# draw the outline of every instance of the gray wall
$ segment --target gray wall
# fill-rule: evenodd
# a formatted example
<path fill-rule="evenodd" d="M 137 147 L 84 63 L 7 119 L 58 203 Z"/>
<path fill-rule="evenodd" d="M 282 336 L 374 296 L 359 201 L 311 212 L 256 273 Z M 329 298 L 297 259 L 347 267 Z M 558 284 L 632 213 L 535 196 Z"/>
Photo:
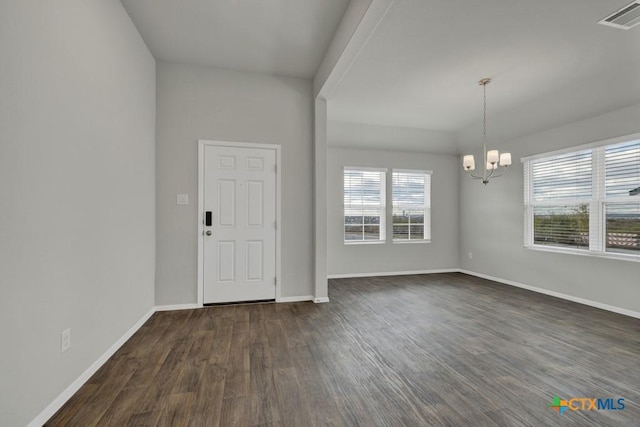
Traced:
<path fill-rule="evenodd" d="M 349 149 L 329 147 L 328 156 L 328 275 L 380 273 L 450 269 L 458 268 L 458 245 L 459 241 L 458 226 L 458 189 L 460 173 L 457 156 L 407 152 Z M 383 244 L 357 245 L 345 245 L 343 238 L 343 166 L 386 167 L 391 173 L 391 168 L 432 170 L 432 243 L 393 244 L 390 240 Z M 387 203 L 387 215 L 390 215 L 391 204 Z"/>
<path fill-rule="evenodd" d="M 66 1 L 4 0 L 0 4 L 0 244 L 0 332 L 2 352 L 0 359 L 0 426 L 23 426 L 35 417 L 153 307 L 155 232 L 154 216 L 155 183 L 155 62 L 119 1 Z M 72 347 L 61 354 L 61 330 L 72 328 Z"/>
<path fill-rule="evenodd" d="M 640 300 L 638 288 L 640 265 L 636 262 L 527 250 L 523 248 L 523 172 L 520 158 L 531 155 L 634 133 L 640 131 L 640 104 L 593 118 L 495 144 L 499 148 L 511 151 L 514 164 L 508 176 L 493 181 L 485 187 L 476 181 L 466 178 L 461 179 L 461 231 L 460 266 L 464 269 L 618 307 L 640 312 Z M 475 155 L 479 154 L 478 138 L 473 139 L 473 129 L 461 133 L 461 143 L 465 151 L 475 147 Z M 470 251 L 474 254 L 472 259 L 467 258 Z"/>
<path fill-rule="evenodd" d="M 282 297 L 314 295 L 313 288 L 312 159 L 312 119 L 313 109 L 311 81 L 305 80 L 159 62 L 157 69 L 157 244 L 156 305 L 196 303 L 197 297 L 197 139 L 276 144 L 282 145 L 282 164 L 280 169 L 282 180 Z M 176 193 L 187 193 L 190 197 L 190 205 L 176 205 Z"/>
<path fill-rule="evenodd" d="M 328 127 L 328 144 L 333 147 L 342 148 L 351 148 L 367 150 L 374 150 L 420 152 L 427 152 L 431 154 L 458 154 L 457 136 L 452 132 L 414 128 L 399 127 L 343 122 L 331 120 Z"/>

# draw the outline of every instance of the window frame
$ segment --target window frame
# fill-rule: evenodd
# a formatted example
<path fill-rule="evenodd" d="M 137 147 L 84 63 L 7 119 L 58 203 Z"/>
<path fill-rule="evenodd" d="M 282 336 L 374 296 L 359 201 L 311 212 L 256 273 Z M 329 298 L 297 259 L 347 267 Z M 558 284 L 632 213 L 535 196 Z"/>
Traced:
<path fill-rule="evenodd" d="M 391 240 L 393 244 L 410 244 L 431 243 L 431 197 L 432 179 L 433 171 L 431 170 L 403 169 L 395 168 L 391 172 L 391 224 L 392 236 Z M 394 197 L 393 186 L 393 175 L 397 173 L 402 174 L 418 174 L 428 176 L 428 180 L 425 178 L 425 184 L 423 189 L 425 198 L 423 218 L 423 238 L 419 239 L 397 239 L 393 237 L 393 227 L 395 227 L 393 210 L 394 210 L 396 201 Z"/>
<path fill-rule="evenodd" d="M 388 169 L 386 168 L 354 166 L 344 166 L 342 175 L 343 185 L 343 190 L 342 194 L 343 198 L 342 220 L 343 243 L 346 245 L 353 245 L 386 244 L 386 239 L 387 204 L 386 200 L 387 196 L 386 192 Z M 344 203 L 345 185 L 344 179 L 345 175 L 348 170 L 363 172 L 377 172 L 382 174 L 380 194 L 381 203 L 380 210 L 379 239 L 374 239 L 368 240 L 364 239 L 360 240 L 346 240 L 346 228 L 348 225 L 345 220 L 346 216 L 346 204 Z"/>
<path fill-rule="evenodd" d="M 524 249 L 597 257 L 608 258 L 640 262 L 640 253 L 635 254 L 607 251 L 607 238 L 606 209 L 608 205 L 631 203 L 640 203 L 640 196 L 635 200 L 630 201 L 628 197 L 606 197 L 606 161 L 605 154 L 607 147 L 627 142 L 640 141 L 640 133 L 633 134 L 540 154 L 522 158 L 524 181 Z M 585 150 L 591 150 L 592 156 L 591 173 L 592 177 L 591 196 L 587 199 L 558 199 L 551 201 L 533 201 L 533 162 L 566 154 L 576 153 Z M 584 249 L 536 244 L 534 240 L 534 208 L 540 206 L 566 206 L 588 204 L 589 208 L 589 247 Z"/>

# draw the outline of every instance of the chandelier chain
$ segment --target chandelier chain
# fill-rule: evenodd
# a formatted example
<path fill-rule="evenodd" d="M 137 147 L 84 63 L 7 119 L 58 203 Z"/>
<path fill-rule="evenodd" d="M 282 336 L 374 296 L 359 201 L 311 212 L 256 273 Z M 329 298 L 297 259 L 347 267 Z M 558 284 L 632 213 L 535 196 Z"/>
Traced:
<path fill-rule="evenodd" d="M 483 106 L 483 140 L 486 144 L 486 112 L 487 108 L 486 93 L 486 84 L 487 83 L 483 84 L 483 94 L 484 92 L 483 101 L 484 99 Z"/>

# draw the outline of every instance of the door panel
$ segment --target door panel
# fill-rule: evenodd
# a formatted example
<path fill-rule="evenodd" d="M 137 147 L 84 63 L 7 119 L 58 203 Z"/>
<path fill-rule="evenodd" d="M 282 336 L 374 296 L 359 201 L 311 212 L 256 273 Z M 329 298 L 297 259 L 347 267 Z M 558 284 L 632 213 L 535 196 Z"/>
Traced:
<path fill-rule="evenodd" d="M 235 202 L 236 184 L 234 180 L 217 179 L 218 191 L 217 197 L 218 225 L 220 227 L 235 227 Z"/>
<path fill-rule="evenodd" d="M 212 303 L 275 299 L 276 247 L 276 151 L 272 149 L 229 147 L 222 146 L 205 146 L 204 151 L 204 211 L 212 211 L 212 226 L 205 226 L 203 253 L 204 303 Z"/>

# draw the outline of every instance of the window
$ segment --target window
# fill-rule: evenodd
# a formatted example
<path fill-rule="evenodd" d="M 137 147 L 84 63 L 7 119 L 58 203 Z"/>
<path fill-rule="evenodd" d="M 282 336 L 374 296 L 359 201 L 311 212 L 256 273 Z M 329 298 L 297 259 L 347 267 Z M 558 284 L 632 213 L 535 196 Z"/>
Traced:
<path fill-rule="evenodd" d="M 393 242 L 399 242 L 417 240 L 430 240 L 430 195 L 431 173 L 423 171 L 410 171 L 394 170 L 392 174 L 393 223 Z"/>
<path fill-rule="evenodd" d="M 589 146 L 575 151 L 524 158 L 525 198 L 525 247 L 567 251 L 585 254 L 610 256 L 619 258 L 640 260 L 640 141 L 639 136 Z"/>
<path fill-rule="evenodd" d="M 344 241 L 349 243 L 364 242 L 385 242 L 385 224 L 386 196 L 385 192 L 386 182 L 386 170 L 363 168 L 344 168 Z"/>

